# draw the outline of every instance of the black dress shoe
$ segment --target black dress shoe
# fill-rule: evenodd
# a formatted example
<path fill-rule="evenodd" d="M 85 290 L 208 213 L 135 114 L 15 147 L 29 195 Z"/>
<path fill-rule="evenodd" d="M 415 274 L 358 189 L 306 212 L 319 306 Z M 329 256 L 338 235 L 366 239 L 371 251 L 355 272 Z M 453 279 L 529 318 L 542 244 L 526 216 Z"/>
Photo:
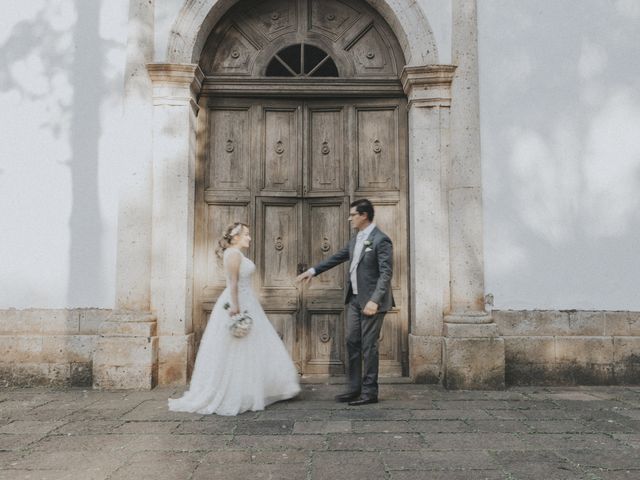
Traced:
<path fill-rule="evenodd" d="M 338 402 L 349 402 L 359 398 L 360 394 L 360 392 L 348 392 L 343 394 L 337 395 L 335 397 L 335 401 Z"/>
<path fill-rule="evenodd" d="M 360 406 L 362 405 L 378 403 L 378 399 L 377 396 L 361 396 L 361 397 L 348 403 L 351 406 Z"/>

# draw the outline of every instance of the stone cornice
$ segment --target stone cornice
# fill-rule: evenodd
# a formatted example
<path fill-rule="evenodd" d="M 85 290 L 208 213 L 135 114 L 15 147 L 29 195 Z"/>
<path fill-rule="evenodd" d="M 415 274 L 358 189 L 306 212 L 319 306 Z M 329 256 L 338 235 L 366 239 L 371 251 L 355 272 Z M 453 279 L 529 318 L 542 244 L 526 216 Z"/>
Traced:
<path fill-rule="evenodd" d="M 450 92 L 451 84 L 453 80 L 455 71 L 457 67 L 453 65 L 426 65 L 424 66 L 408 66 L 404 68 L 401 77 L 401 81 L 404 91 L 408 98 L 410 105 L 422 106 L 449 105 L 451 96 Z"/>
<path fill-rule="evenodd" d="M 177 86 L 190 87 L 193 92 L 197 95 L 201 90 L 205 76 L 200 68 L 198 64 L 183 64 L 161 63 L 148 63 L 147 69 L 154 86 Z"/>
<path fill-rule="evenodd" d="M 455 71 L 457 67 L 454 65 L 426 65 L 424 66 L 406 66 L 402 71 L 401 80 L 405 93 L 409 94 L 410 90 L 417 86 L 449 86 L 452 82 Z"/>

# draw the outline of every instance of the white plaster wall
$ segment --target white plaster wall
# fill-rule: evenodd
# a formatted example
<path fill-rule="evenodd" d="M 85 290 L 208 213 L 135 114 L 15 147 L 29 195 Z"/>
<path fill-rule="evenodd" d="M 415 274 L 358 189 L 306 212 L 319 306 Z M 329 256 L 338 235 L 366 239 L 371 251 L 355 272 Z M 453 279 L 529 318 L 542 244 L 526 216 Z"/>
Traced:
<path fill-rule="evenodd" d="M 0 19 L 0 225 L 0 308 L 17 307 L 63 308 L 68 307 L 113 307 L 114 293 L 118 168 L 126 160 L 126 146 L 119 142 L 121 119 L 128 0 L 30 0 L 26 2 L 5 2 Z"/>
<path fill-rule="evenodd" d="M 485 226 L 485 257 L 486 291 L 494 294 L 496 309 L 603 309 L 640 310 L 640 251 L 640 62 L 640 2 L 636 0 L 540 0 L 532 3 L 518 0 L 479 0 L 479 44 Z"/>

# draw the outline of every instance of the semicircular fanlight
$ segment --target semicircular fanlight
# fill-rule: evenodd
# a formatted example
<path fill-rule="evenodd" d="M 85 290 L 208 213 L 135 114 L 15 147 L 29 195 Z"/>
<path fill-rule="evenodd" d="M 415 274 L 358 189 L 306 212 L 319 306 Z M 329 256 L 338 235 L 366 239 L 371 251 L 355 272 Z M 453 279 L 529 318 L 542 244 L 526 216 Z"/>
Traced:
<path fill-rule="evenodd" d="M 268 64 L 266 71 L 266 77 L 339 77 L 339 73 L 336 65 L 332 58 L 325 52 L 321 49 L 312 45 L 304 44 L 295 44 L 284 48 L 277 53 Z"/>

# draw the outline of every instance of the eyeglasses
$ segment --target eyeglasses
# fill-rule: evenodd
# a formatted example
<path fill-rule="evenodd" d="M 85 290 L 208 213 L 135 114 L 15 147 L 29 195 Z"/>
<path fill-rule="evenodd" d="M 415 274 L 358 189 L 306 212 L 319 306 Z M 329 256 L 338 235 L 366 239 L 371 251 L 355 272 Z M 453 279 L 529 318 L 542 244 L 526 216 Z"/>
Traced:
<path fill-rule="evenodd" d="M 358 215 L 362 215 L 361 213 L 357 212 L 353 213 L 349 213 L 349 217 L 353 217 Z"/>

